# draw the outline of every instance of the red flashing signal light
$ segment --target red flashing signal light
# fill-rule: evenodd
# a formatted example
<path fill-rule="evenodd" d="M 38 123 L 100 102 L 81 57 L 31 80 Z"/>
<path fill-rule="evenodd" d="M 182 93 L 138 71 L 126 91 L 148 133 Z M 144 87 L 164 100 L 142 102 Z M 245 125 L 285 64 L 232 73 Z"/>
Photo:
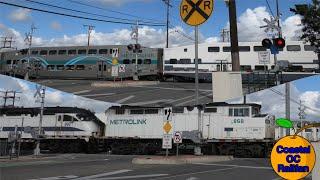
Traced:
<path fill-rule="evenodd" d="M 276 38 L 274 41 L 274 45 L 279 48 L 281 49 L 285 47 L 285 40 L 282 38 Z"/>

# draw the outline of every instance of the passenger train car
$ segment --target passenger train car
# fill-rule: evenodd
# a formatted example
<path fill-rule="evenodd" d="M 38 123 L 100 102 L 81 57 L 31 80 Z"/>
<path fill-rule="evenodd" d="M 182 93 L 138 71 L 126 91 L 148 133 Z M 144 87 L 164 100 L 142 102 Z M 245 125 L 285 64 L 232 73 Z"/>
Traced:
<path fill-rule="evenodd" d="M 120 64 L 124 64 L 122 71 L 118 73 L 117 77 L 121 78 L 132 77 L 136 72 L 136 53 L 128 50 L 127 46 L 123 45 L 109 45 L 105 46 L 92 46 L 89 48 L 85 46 L 53 47 L 37 47 L 31 48 L 29 57 L 28 49 L 16 50 L 2 53 L 0 57 L 0 71 L 7 74 L 21 76 L 23 77 L 29 71 L 29 76 L 37 78 L 78 78 L 95 79 L 99 78 L 108 79 L 112 79 L 112 65 Z M 162 65 L 162 58 L 163 50 L 161 49 L 143 47 L 137 51 L 138 57 L 137 65 L 138 76 L 158 76 L 158 73 L 161 73 Z"/>
<path fill-rule="evenodd" d="M 305 44 L 301 41 L 287 41 L 284 49 L 280 49 L 277 59 L 278 64 L 283 71 L 304 72 L 312 72 L 316 69 L 318 69 L 319 64 L 317 56 L 315 52 L 315 47 Z M 229 42 L 218 42 L 209 44 L 207 43 L 199 44 L 199 73 L 206 73 L 216 71 L 229 71 L 232 69 L 231 60 L 231 48 Z M 194 56 L 195 52 L 194 49 L 194 45 L 175 47 L 164 49 L 163 66 L 165 75 L 173 75 L 194 74 L 195 69 Z M 270 63 L 264 64 L 259 63 L 258 53 L 262 51 L 271 51 L 261 46 L 261 42 L 239 42 L 239 50 L 241 71 L 261 71 L 274 69 L 274 56 L 270 54 Z"/>

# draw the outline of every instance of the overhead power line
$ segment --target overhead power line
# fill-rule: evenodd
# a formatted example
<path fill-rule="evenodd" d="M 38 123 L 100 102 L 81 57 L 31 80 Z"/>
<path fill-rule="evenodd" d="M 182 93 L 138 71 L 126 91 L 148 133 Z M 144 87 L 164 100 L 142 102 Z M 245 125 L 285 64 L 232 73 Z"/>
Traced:
<path fill-rule="evenodd" d="M 273 17 L 275 17 L 271 7 L 268 0 L 266 0 L 266 4 L 267 4 L 269 10 Z"/>
<path fill-rule="evenodd" d="M 142 19 L 150 21 L 156 21 L 161 23 L 165 23 L 165 21 L 163 21 L 155 19 L 142 17 L 127 13 L 121 12 L 122 11 L 117 11 L 110 9 L 104 8 L 97 6 L 96 6 L 89 4 L 73 0 L 68 0 L 69 2 L 80 5 L 93 8 L 102 10 L 115 13 L 131 17 L 138 18 L 138 19 L 140 23 Z M 118 0 L 120 1 L 122 0 Z"/>
<path fill-rule="evenodd" d="M 35 8 L 30 7 L 17 4 L 0 1 L 0 4 L 4 4 L 10 6 L 18 7 L 27 9 L 41 12 L 58 15 L 69 17 L 73 17 L 74 18 L 90 20 L 94 21 L 110 23 L 121 24 L 128 24 L 133 25 L 136 23 L 132 22 L 125 22 L 121 21 L 107 20 L 95 18 L 86 17 L 82 16 L 74 15 L 63 13 L 46 10 Z M 146 23 L 142 23 L 139 25 L 152 26 L 166 26 L 163 24 L 158 24 Z"/>
<path fill-rule="evenodd" d="M 109 16 L 93 13 L 89 13 L 91 12 L 77 10 L 69 8 L 67 8 L 55 5 L 52 4 L 39 2 L 31 0 L 24 0 L 32 3 L 33 3 L 42 5 L 50 7 L 57 8 L 69 11 L 75 12 L 82 13 L 90 15 L 94 15 L 94 16 L 110 18 L 118 20 L 122 20 L 127 21 L 136 22 L 136 20 L 134 19 L 119 18 L 117 17 Z M 148 21 L 143 21 L 141 20 L 140 22 L 150 23 L 154 24 L 158 24 L 159 23 L 155 23 Z"/>

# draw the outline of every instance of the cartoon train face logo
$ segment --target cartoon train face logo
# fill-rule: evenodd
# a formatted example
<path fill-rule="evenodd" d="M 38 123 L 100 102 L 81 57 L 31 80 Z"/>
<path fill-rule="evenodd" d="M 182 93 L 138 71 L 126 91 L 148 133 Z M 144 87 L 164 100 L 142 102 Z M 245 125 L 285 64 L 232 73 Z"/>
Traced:
<path fill-rule="evenodd" d="M 277 141 L 272 150 L 271 155 L 271 164 L 275 172 L 281 177 L 285 179 L 292 180 L 296 180 L 301 179 L 305 177 L 310 174 L 315 165 L 316 157 L 315 151 L 311 143 L 306 139 L 298 135 L 296 135 L 305 129 L 318 126 L 320 124 L 316 123 L 311 125 L 306 126 L 296 131 L 295 135 L 286 136 Z M 293 128 L 293 124 L 290 120 L 281 118 L 276 121 L 277 125 L 283 128 Z"/>

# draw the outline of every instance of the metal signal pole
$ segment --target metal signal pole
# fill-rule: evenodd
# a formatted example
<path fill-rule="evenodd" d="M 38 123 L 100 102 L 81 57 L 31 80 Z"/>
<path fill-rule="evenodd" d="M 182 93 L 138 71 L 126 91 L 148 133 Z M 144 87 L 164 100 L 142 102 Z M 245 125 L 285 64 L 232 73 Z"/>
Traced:
<path fill-rule="evenodd" d="M 285 85 L 285 105 L 286 119 L 290 119 L 290 82 L 287 82 Z M 286 135 L 289 135 L 290 133 L 290 129 L 286 129 Z"/>
<path fill-rule="evenodd" d="M 26 35 L 25 41 L 27 42 L 28 46 L 28 56 L 27 67 L 28 65 L 27 69 L 27 73 L 25 77 L 26 81 L 27 80 L 29 79 L 30 63 L 31 49 L 33 37 L 34 31 L 37 29 L 33 23 L 31 26 L 31 30 L 28 34 L 27 32 Z"/>
<path fill-rule="evenodd" d="M 38 138 L 36 143 L 36 147 L 34 151 L 34 155 L 40 155 L 40 137 L 42 134 L 42 128 L 43 114 L 44 110 L 45 96 L 45 91 L 46 91 L 45 87 L 40 86 L 38 90 L 37 88 L 37 94 L 36 92 L 35 97 L 38 96 L 40 96 L 41 100 L 40 117 L 39 123 Z"/>

